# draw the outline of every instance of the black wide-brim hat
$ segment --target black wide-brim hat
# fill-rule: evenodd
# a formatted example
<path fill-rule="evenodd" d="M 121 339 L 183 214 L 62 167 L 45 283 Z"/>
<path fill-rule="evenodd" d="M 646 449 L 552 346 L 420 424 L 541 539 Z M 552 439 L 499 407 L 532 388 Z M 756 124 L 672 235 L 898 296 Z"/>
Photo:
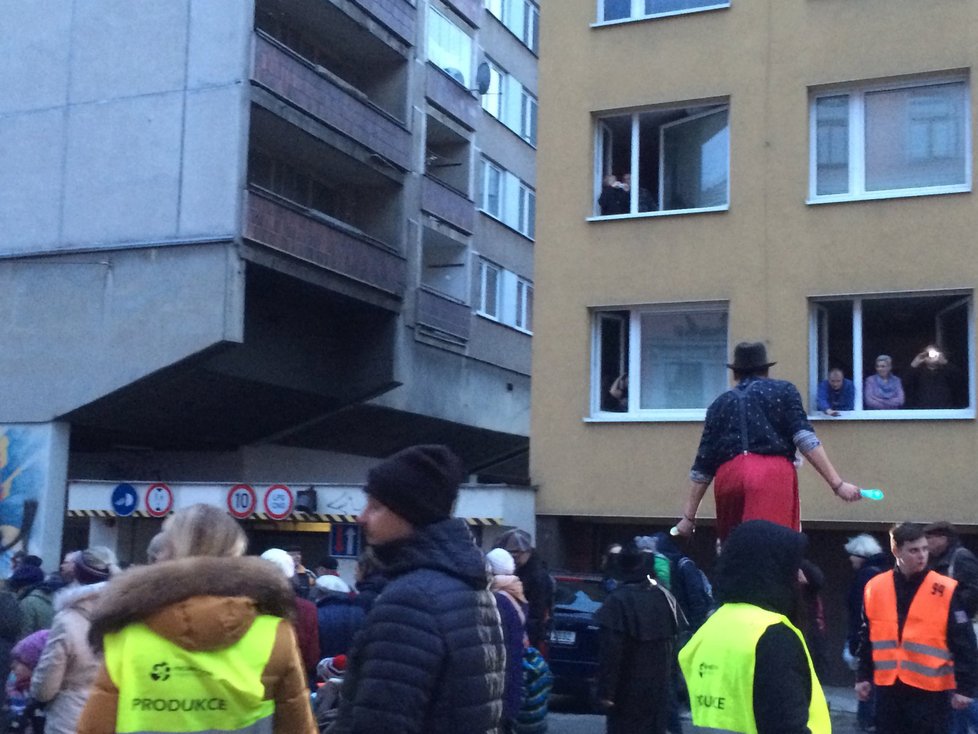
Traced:
<path fill-rule="evenodd" d="M 764 369 L 776 364 L 776 362 L 769 362 L 767 357 L 766 348 L 764 344 L 760 342 L 741 342 L 735 346 L 733 363 L 727 364 L 728 368 L 740 372 L 754 371 Z"/>

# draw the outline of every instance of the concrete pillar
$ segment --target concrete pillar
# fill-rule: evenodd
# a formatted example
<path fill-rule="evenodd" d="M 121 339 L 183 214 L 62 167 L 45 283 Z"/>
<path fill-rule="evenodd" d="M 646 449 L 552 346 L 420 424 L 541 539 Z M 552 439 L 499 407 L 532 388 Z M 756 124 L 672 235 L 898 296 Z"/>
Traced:
<path fill-rule="evenodd" d="M 52 422 L 44 423 L 0 425 L 0 548 L 0 577 L 9 576 L 11 555 L 22 548 L 43 558 L 46 571 L 54 570 L 58 566 L 63 529 L 69 443 L 69 424 Z"/>

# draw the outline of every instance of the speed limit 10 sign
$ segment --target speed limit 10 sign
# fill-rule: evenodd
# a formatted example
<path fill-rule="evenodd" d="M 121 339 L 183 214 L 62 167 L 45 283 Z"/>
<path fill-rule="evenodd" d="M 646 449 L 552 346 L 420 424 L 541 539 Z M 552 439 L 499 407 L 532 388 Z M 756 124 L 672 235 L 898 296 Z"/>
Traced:
<path fill-rule="evenodd" d="M 245 519 L 251 516 L 255 511 L 257 504 L 257 495 L 255 491 L 251 486 L 244 484 L 238 484 L 230 488 L 227 497 L 227 503 L 228 509 L 231 515 L 238 519 Z"/>

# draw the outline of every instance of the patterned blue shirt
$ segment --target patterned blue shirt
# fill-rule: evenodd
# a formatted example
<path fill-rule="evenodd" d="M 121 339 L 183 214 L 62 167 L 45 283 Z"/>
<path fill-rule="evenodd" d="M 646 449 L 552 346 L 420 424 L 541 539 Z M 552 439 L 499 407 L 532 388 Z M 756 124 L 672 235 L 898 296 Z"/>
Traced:
<path fill-rule="evenodd" d="M 689 476 L 693 481 L 710 483 L 721 465 L 745 451 L 756 454 L 782 456 L 794 460 L 796 449 L 805 454 L 820 444 L 808 419 L 798 390 L 788 381 L 751 376 L 744 379 L 734 388 L 723 393 L 715 399 L 708 409 L 699 448 Z M 746 442 L 742 435 L 742 420 L 746 421 L 747 431 Z M 740 400 L 744 401 L 745 416 L 741 417 Z"/>

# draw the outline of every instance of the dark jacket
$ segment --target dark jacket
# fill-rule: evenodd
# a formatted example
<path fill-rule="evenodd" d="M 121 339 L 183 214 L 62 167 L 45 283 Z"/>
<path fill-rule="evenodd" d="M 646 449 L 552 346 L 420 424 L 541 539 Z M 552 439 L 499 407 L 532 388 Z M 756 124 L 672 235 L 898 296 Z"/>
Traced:
<path fill-rule="evenodd" d="M 349 656 L 338 718 L 329 731 L 333 734 L 415 734 L 496 734 L 499 730 L 502 705 L 505 654 L 499 616 L 491 593 L 484 559 L 463 520 L 449 519 L 416 529 L 410 538 L 374 547 L 388 582 L 368 615 Z"/>
<path fill-rule="evenodd" d="M 16 597 L 12 592 L 0 590 L 0 670 L 6 674 L 10 669 L 10 655 L 13 645 L 20 639 L 21 613 Z M 0 731 L 5 731 L 6 721 L 6 686 L 0 686 Z"/>
<path fill-rule="evenodd" d="M 931 557 L 930 566 L 937 572 L 951 577 L 958 581 L 958 592 L 961 603 L 969 618 L 973 618 L 978 612 L 978 560 L 972 552 L 961 545 L 960 540 L 953 538 L 949 538 L 948 546 L 943 554 L 939 557 Z"/>
<path fill-rule="evenodd" d="M 295 603 L 295 628 L 299 650 L 305 672 L 310 680 L 315 680 L 320 648 L 319 629 L 316 606 L 307 599 L 296 596 Z"/>
<path fill-rule="evenodd" d="M 554 601 L 555 583 L 545 563 L 534 549 L 525 564 L 515 571 L 523 585 L 524 593 L 529 605 L 526 629 L 530 645 L 545 651 Z"/>
<path fill-rule="evenodd" d="M 724 546 L 717 565 L 714 589 L 718 603 L 747 603 L 795 619 L 798 605 L 797 575 L 807 543 L 805 535 L 763 520 L 751 520 L 736 528 Z M 771 625 L 761 636 L 755 650 L 753 707 L 758 734 L 809 734 L 807 726 L 812 689 L 812 677 L 804 645 L 795 633 L 784 624 Z"/>
<path fill-rule="evenodd" d="M 380 594 L 387 582 L 386 578 L 378 571 L 367 576 L 356 583 L 357 594 L 355 598 L 355 603 L 367 613 L 372 609 L 374 603 Z"/>
<path fill-rule="evenodd" d="M 348 595 L 331 592 L 316 602 L 319 633 L 319 658 L 331 657 L 349 652 L 355 635 L 362 625 L 366 615 L 362 607 L 358 606 Z"/>
<path fill-rule="evenodd" d="M 669 559 L 671 566 L 671 590 L 682 608 L 690 630 L 694 631 L 700 627 L 712 611 L 713 601 L 704 584 L 700 569 L 694 562 L 682 553 L 668 534 L 661 532 L 654 535 L 657 550 Z"/>
<path fill-rule="evenodd" d="M 848 615 L 848 626 L 847 641 L 849 652 L 855 657 L 859 641 L 859 634 L 863 615 L 862 611 L 865 586 L 871 578 L 892 567 L 892 557 L 885 553 L 881 553 L 870 557 L 857 572 L 849 590 L 847 601 Z"/>
<path fill-rule="evenodd" d="M 978 651 L 970 619 L 965 615 L 959 593 L 960 584 L 952 596 L 946 628 L 947 647 L 953 657 L 956 691 L 965 696 L 974 697 L 978 679 Z M 898 628 L 901 637 L 910 606 L 926 575 L 926 571 L 907 577 L 896 567 L 893 572 L 893 582 L 896 595 Z M 874 669 L 869 624 L 864 610 L 857 653 L 858 657 L 857 681 L 872 681 Z"/>
<path fill-rule="evenodd" d="M 502 717 L 504 722 L 513 721 L 519 712 L 523 697 L 523 659 L 525 628 L 525 607 L 508 594 L 501 591 L 494 591 L 494 595 L 501 620 L 504 641 L 506 648 L 506 667 Z"/>
<path fill-rule="evenodd" d="M 600 627 L 599 646 L 598 698 L 615 703 L 609 711 L 608 731 L 617 734 L 664 734 L 667 726 L 675 640 L 678 632 L 678 624 L 663 586 L 649 582 L 642 571 L 627 577 L 607 597 L 594 617 Z"/>

